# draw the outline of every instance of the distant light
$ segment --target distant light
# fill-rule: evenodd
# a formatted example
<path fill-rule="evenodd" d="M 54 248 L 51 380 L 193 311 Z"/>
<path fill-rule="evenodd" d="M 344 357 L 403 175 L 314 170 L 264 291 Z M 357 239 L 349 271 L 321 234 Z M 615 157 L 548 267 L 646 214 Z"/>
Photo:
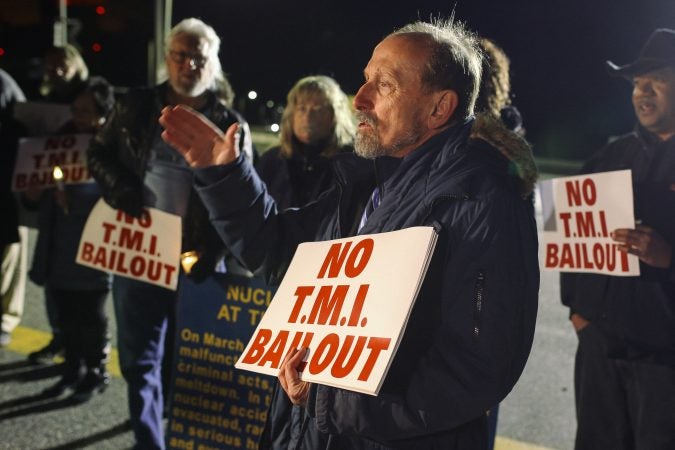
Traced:
<path fill-rule="evenodd" d="M 274 105 L 274 101 L 270 100 L 269 99 L 266 103 L 266 107 L 271 109 L 272 108 L 273 108 L 275 104 Z"/>
<path fill-rule="evenodd" d="M 62 169 L 57 165 L 56 164 L 53 168 L 53 176 L 54 180 L 59 181 L 63 180 L 63 176 L 64 177 Z"/>
<path fill-rule="evenodd" d="M 258 95 L 256 91 L 249 91 L 248 94 L 248 98 L 252 100 L 256 99 Z"/>
<path fill-rule="evenodd" d="M 189 251 L 181 254 L 181 265 L 186 273 L 186 274 L 190 274 L 191 270 L 194 265 L 199 259 L 199 253 L 196 251 Z"/>
<path fill-rule="evenodd" d="M 0 56 L 4 56 L 5 54 L 5 49 L 1 47 L 0 48 Z"/>
<path fill-rule="evenodd" d="M 278 124 L 275 123 L 270 125 L 270 130 L 273 132 L 278 132 L 280 128 Z"/>
<path fill-rule="evenodd" d="M 96 53 L 101 52 L 102 48 L 102 47 L 99 43 L 95 42 L 97 43 L 93 43 L 91 49 Z"/>
<path fill-rule="evenodd" d="M 97 6 L 95 9 L 96 14 L 100 15 L 104 15 L 106 12 L 106 8 L 103 6 Z"/>

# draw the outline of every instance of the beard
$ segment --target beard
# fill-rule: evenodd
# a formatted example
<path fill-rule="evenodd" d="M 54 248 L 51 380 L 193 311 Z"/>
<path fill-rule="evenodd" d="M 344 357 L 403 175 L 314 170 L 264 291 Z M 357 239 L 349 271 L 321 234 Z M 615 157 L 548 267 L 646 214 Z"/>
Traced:
<path fill-rule="evenodd" d="M 199 96 L 212 87 L 213 83 L 210 73 L 205 70 L 207 69 L 201 69 L 197 73 L 191 74 L 178 73 L 172 78 L 170 77 L 169 81 L 172 87 L 179 95 L 190 98 L 194 98 Z"/>
<path fill-rule="evenodd" d="M 173 89 L 179 94 L 185 97 L 193 98 L 202 95 L 208 88 L 208 84 L 207 84 L 202 81 L 192 84 L 181 84 L 183 85 L 176 84 L 172 85 Z"/>
<path fill-rule="evenodd" d="M 359 156 L 368 159 L 374 159 L 380 156 L 386 155 L 386 151 L 382 146 L 377 136 L 373 133 L 365 133 L 358 129 L 354 143 L 354 151 Z"/>
<path fill-rule="evenodd" d="M 421 134 L 421 127 L 416 117 L 411 128 L 401 136 L 397 137 L 391 145 L 385 147 L 377 134 L 378 123 L 375 119 L 360 111 L 356 111 L 356 115 L 357 121 L 367 123 L 371 129 L 358 129 L 355 137 L 354 146 L 355 153 L 359 156 L 368 159 L 373 159 L 383 156 L 394 156 L 403 148 L 419 141 Z"/>

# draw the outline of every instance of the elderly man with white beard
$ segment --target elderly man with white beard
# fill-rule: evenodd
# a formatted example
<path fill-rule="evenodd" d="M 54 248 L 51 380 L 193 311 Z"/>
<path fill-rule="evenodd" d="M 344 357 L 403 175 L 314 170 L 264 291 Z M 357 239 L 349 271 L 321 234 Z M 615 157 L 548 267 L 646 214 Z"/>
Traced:
<path fill-rule="evenodd" d="M 163 107 L 178 104 L 189 105 L 223 128 L 237 123 L 242 133 L 237 150 L 251 160 L 253 150 L 247 123 L 242 116 L 230 108 L 234 93 L 223 73 L 219 59 L 220 39 L 211 27 L 198 19 L 188 18 L 173 27 L 166 39 L 165 68 L 166 81 L 152 88 L 133 89 L 120 99 L 103 129 L 94 137 L 88 151 L 88 167 L 101 188 L 104 200 L 111 206 L 138 218 L 144 207 L 150 206 L 181 216 L 183 220 L 182 251 L 196 251 L 200 258 L 188 275 L 198 282 L 212 273 L 224 249 L 208 220 L 207 213 L 191 186 L 191 173 L 182 156 L 162 141 L 157 120 Z M 177 292 L 116 275 L 113 282 L 113 297 L 118 328 L 118 343 L 121 371 L 127 383 L 131 421 L 138 449 L 161 449 L 165 447 L 162 420 L 169 364 L 162 365 L 166 337 L 173 339 L 167 332 L 169 319 L 173 316 L 177 298 Z"/>

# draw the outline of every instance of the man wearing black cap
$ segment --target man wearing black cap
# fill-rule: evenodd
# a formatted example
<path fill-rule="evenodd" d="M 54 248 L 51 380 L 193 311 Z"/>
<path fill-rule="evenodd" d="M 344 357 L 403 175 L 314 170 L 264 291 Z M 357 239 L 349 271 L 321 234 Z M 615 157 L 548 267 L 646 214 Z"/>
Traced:
<path fill-rule="evenodd" d="M 578 427 L 575 448 L 601 450 L 656 449 L 675 449 L 675 271 L 672 250 L 675 239 L 675 95 L 675 30 L 658 29 L 651 35 L 635 62 L 622 66 L 608 62 L 610 74 L 629 79 L 633 83 L 632 101 L 638 122 L 634 131 L 613 141 L 592 157 L 581 171 L 587 173 L 631 169 L 632 173 L 636 220 L 636 229 L 617 229 L 611 234 L 622 251 L 639 256 L 641 273 L 640 277 L 615 277 L 587 274 L 561 274 L 561 295 L 563 303 L 570 308 L 570 317 L 579 339 L 575 369 L 575 388 Z"/>

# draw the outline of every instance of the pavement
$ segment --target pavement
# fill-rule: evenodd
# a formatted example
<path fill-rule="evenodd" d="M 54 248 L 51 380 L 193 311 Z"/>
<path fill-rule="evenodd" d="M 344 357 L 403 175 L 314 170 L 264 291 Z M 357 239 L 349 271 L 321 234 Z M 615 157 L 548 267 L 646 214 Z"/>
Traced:
<path fill-rule="evenodd" d="M 120 378 L 116 350 L 112 355 L 110 369 L 113 377 L 109 387 L 103 394 L 95 396 L 88 403 L 78 404 L 71 401 L 66 396 L 55 398 L 44 397 L 40 392 L 58 381 L 60 374 L 60 359 L 48 364 L 34 365 L 26 359 L 27 354 L 46 345 L 51 338 L 44 308 L 44 301 L 41 288 L 28 282 L 24 315 L 21 325 L 15 329 L 9 346 L 0 350 L 0 449 L 12 450 L 63 449 L 102 449 L 117 450 L 131 448 L 134 441 L 128 423 L 128 414 L 126 404 L 126 383 Z M 112 303 L 111 299 L 107 303 L 108 317 L 113 318 Z M 35 233 L 31 230 L 28 242 L 31 248 L 35 241 Z"/>
<path fill-rule="evenodd" d="M 8 347 L 0 349 L 0 450 L 75 449 L 127 449 L 133 445 L 133 437 L 128 425 L 126 385 L 120 377 L 115 350 L 110 367 L 113 378 L 108 389 L 85 404 L 76 404 L 65 398 L 46 398 L 39 393 L 58 380 L 59 361 L 44 365 L 31 365 L 26 358 L 27 354 L 45 345 L 50 338 L 41 288 L 28 281 L 24 316 L 20 326 L 14 331 L 12 341 Z M 496 450 L 572 450 L 575 428 L 573 386 L 573 365 L 576 337 L 567 319 L 567 310 L 560 305 L 557 273 L 542 272 L 539 313 L 534 343 L 530 358 L 521 379 L 500 407 Z M 113 337 L 117 333 L 110 298 L 107 307 Z M 29 236 L 29 255 L 35 242 L 35 233 L 32 229 Z"/>

